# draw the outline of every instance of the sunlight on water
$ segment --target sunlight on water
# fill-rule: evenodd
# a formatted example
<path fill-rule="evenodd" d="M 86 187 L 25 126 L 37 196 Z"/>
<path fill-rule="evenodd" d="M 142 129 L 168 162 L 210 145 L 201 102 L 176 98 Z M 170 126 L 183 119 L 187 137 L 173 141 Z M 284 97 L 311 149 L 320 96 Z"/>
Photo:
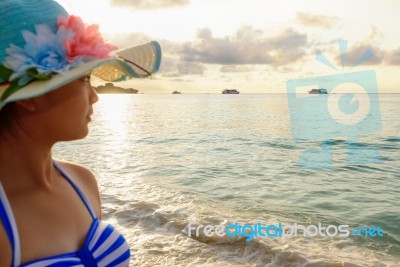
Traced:
<path fill-rule="evenodd" d="M 333 159 L 332 168 L 317 170 L 302 169 L 298 165 L 299 156 L 303 150 L 318 148 L 322 143 L 317 141 L 295 142 L 292 137 L 288 102 L 285 94 L 263 95 L 101 95 L 95 109 L 90 134 L 85 140 L 57 145 L 55 156 L 85 164 L 96 173 L 102 196 L 104 219 L 114 223 L 126 235 L 134 250 L 132 266 L 227 266 L 310 266 L 399 266 L 400 256 L 399 206 L 400 122 L 397 118 L 400 111 L 400 95 L 381 96 L 381 106 L 383 130 L 379 133 L 361 136 L 355 150 L 371 145 L 379 149 L 384 160 L 379 164 L 347 164 L 347 140 L 341 136 L 324 144 L 332 146 Z M 284 241 L 273 239 L 258 239 L 248 243 L 239 238 L 188 238 L 182 231 L 190 220 L 217 225 L 237 221 L 249 223 L 268 222 L 342 224 L 358 226 L 381 226 L 386 234 L 384 239 L 352 238 L 343 239 L 329 238 L 301 238 Z"/>
<path fill-rule="evenodd" d="M 96 114 L 96 118 L 101 118 L 98 122 L 104 127 L 110 130 L 110 133 L 121 135 L 125 134 L 127 131 L 126 117 L 128 114 L 126 113 L 127 107 L 130 103 L 129 98 L 124 97 L 124 95 L 106 95 L 103 97 L 102 95 L 99 99 L 99 103 L 97 105 L 101 106 L 101 109 L 97 109 L 98 114 Z"/>

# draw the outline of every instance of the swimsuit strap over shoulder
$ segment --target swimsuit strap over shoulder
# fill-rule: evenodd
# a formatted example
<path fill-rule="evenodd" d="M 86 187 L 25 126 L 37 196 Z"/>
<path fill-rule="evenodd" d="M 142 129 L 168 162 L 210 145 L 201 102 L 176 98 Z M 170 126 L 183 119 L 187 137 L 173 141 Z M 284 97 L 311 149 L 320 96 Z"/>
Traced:
<path fill-rule="evenodd" d="M 10 241 L 12 252 L 12 267 L 44 267 L 67 266 L 102 266 L 125 267 L 129 265 L 130 257 L 130 252 L 129 245 L 126 240 L 113 226 L 103 223 L 97 218 L 92 206 L 84 194 L 65 171 L 54 161 L 54 166 L 71 185 L 84 203 L 93 219 L 93 222 L 86 237 L 85 243 L 82 248 L 76 251 L 56 255 L 27 262 L 21 265 L 21 251 L 18 230 L 12 210 L 3 187 L 0 182 L 0 218 L 3 223 L 5 230 Z"/>
<path fill-rule="evenodd" d="M 53 160 L 53 164 L 55 167 L 62 175 L 71 185 L 77 193 L 87 208 L 90 214 L 93 219 L 96 219 L 97 217 L 91 204 L 86 197 L 79 187 L 78 187 L 70 176 L 63 170 L 59 164 L 54 161 Z"/>
<path fill-rule="evenodd" d="M 0 219 L 2 222 L 7 235 L 9 239 L 12 251 L 12 262 L 11 266 L 19 266 L 21 259 L 21 254 L 20 241 L 16 223 L 15 218 L 3 187 L 0 181 Z M 93 220 L 97 219 L 97 217 L 92 206 L 86 197 L 83 193 L 68 174 L 63 170 L 59 164 L 53 161 L 54 166 L 71 185 L 77 193 L 87 208 Z"/>

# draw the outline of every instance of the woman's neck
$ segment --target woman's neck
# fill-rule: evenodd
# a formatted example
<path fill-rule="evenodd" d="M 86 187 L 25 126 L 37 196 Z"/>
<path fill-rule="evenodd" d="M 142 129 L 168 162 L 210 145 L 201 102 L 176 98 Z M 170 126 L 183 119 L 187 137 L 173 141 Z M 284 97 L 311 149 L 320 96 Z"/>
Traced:
<path fill-rule="evenodd" d="M 52 146 L 27 134 L 25 131 L 9 131 L 7 132 L 3 132 L 0 136 L 0 180 L 3 185 L 6 184 L 11 188 L 15 186 L 19 188 L 26 187 L 34 187 L 38 186 L 43 187 L 50 187 L 56 173 L 53 167 L 51 150 Z"/>

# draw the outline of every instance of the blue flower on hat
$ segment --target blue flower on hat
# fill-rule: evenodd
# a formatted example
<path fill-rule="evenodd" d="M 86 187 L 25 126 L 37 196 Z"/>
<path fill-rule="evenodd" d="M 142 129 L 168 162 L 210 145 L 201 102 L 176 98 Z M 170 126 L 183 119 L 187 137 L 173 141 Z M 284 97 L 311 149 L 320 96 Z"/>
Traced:
<path fill-rule="evenodd" d="M 30 82 L 34 78 L 29 72 L 29 70 L 35 69 L 36 74 L 44 77 L 52 73 L 62 73 L 67 71 L 76 64 L 72 64 L 67 61 L 66 52 L 67 54 L 64 44 L 64 40 L 69 39 L 73 37 L 73 33 L 65 29 L 60 29 L 55 33 L 46 25 L 36 25 L 36 35 L 28 31 L 23 31 L 22 34 L 25 41 L 25 45 L 23 48 L 13 45 L 6 49 L 6 53 L 9 55 L 4 62 L 4 66 L 14 71 L 8 80 L 13 81 L 19 78 L 18 85 L 23 86 Z"/>

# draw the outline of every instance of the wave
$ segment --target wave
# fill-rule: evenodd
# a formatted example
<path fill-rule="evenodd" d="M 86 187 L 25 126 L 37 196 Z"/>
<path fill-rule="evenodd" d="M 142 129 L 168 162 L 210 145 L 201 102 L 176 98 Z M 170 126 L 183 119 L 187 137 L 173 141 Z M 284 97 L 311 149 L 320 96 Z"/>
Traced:
<path fill-rule="evenodd" d="M 135 178 L 135 186 L 122 198 L 109 194 L 103 195 L 105 220 L 116 220 L 122 231 L 127 237 L 133 248 L 133 266 L 228 266 L 315 267 L 319 266 L 334 267 L 343 266 L 350 267 L 359 267 L 396 266 L 396 258 L 382 251 L 378 253 L 373 249 L 363 246 L 361 240 L 333 238 L 294 238 L 285 240 L 270 238 L 257 238 L 247 243 L 244 237 L 215 236 L 211 237 L 206 236 L 200 231 L 198 237 L 194 234 L 189 237 L 187 227 L 190 221 L 205 225 L 227 225 L 234 222 L 251 223 L 257 223 L 261 220 L 256 221 L 243 214 L 238 214 L 233 211 L 229 213 L 214 203 L 210 202 L 206 203 L 192 194 L 183 194 L 145 183 Z M 279 216 L 275 218 L 270 217 L 271 221 L 286 220 Z"/>

